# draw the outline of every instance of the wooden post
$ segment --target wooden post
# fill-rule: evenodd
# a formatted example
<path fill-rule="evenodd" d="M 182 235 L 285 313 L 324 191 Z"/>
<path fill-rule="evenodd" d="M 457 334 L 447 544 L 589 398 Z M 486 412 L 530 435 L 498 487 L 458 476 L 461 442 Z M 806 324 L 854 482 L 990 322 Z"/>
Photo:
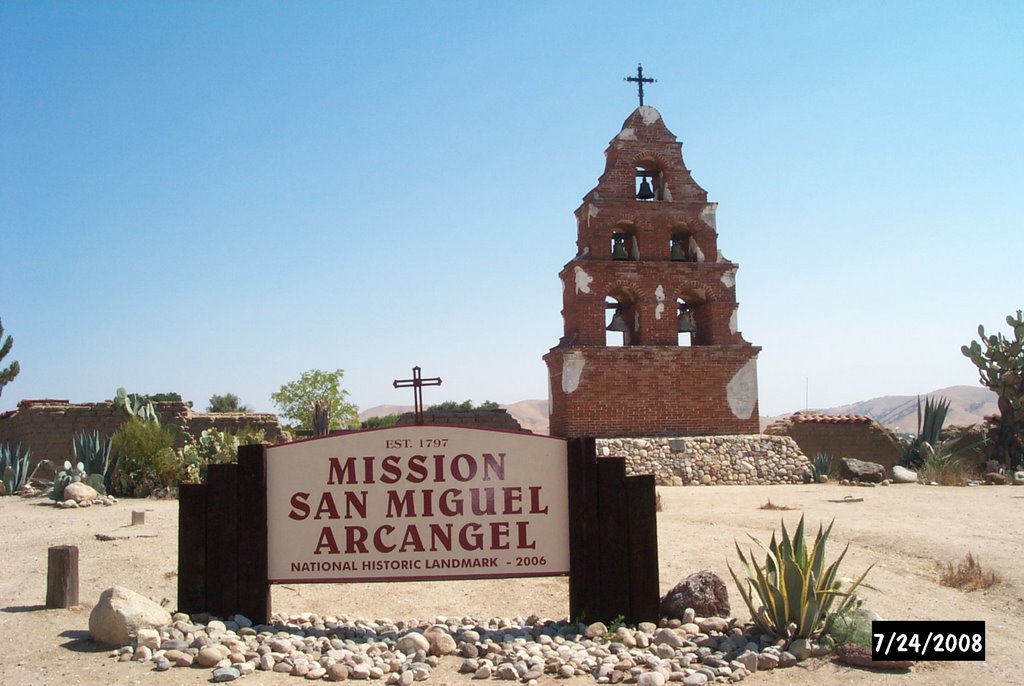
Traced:
<path fill-rule="evenodd" d="M 78 567 L 79 551 L 77 547 L 65 545 L 48 548 L 48 562 L 46 604 L 46 608 L 68 608 L 79 604 L 79 571 Z"/>
<path fill-rule="evenodd" d="M 179 489 L 177 610 L 192 614 L 208 611 L 206 594 L 207 584 L 206 540 L 207 512 L 207 494 L 208 486 L 204 484 L 180 484 Z"/>
<path fill-rule="evenodd" d="M 257 624 L 269 624 L 271 611 L 271 596 L 268 578 L 268 561 L 266 447 L 261 445 L 239 446 L 238 471 L 238 531 L 237 586 L 238 602 L 237 611 Z"/>
<path fill-rule="evenodd" d="M 593 438 L 573 438 L 568 441 L 569 530 L 570 540 L 570 572 L 569 577 L 570 617 L 575 621 L 584 621 L 596 616 L 596 604 L 600 594 L 600 580 L 597 515 L 598 502 L 595 442 Z"/>
<path fill-rule="evenodd" d="M 144 525 L 145 521 L 145 511 L 135 511 L 133 510 L 131 514 L 131 526 L 139 526 Z"/>
<path fill-rule="evenodd" d="M 626 617 L 632 614 L 630 606 L 631 588 L 629 550 L 629 525 L 628 504 L 625 488 L 625 460 L 617 458 L 603 458 L 597 460 L 598 488 L 598 505 L 597 516 L 600 533 L 598 543 L 599 549 L 601 592 L 596 618 L 606 622 L 620 616 Z"/>
<path fill-rule="evenodd" d="M 237 612 L 238 600 L 237 592 L 238 538 L 237 482 L 238 468 L 236 464 L 213 464 L 208 467 L 208 486 L 206 515 L 207 609 L 210 613 L 219 617 L 228 617 Z"/>
<path fill-rule="evenodd" d="M 631 595 L 630 602 L 630 613 L 624 616 L 631 625 L 646 621 L 658 623 L 660 608 L 659 565 L 657 534 L 655 476 L 651 475 L 639 475 L 625 478 L 625 488 L 628 504 L 629 533 L 627 554 L 630 564 L 629 574 Z"/>

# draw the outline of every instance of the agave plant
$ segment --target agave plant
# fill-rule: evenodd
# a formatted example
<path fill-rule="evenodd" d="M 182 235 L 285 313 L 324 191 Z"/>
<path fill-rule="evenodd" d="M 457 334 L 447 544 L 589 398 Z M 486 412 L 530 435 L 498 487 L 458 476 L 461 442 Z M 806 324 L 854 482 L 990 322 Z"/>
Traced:
<path fill-rule="evenodd" d="M 814 482 L 817 483 L 821 481 L 821 477 L 827 477 L 831 475 L 832 471 L 832 457 L 829 453 L 819 452 L 814 455 L 812 462 L 812 474 Z"/>
<path fill-rule="evenodd" d="M 925 443 L 935 446 L 939 443 L 939 436 L 942 430 L 951 402 L 945 397 L 936 398 L 932 397 L 927 398 L 922 417 L 921 399 L 919 395 L 917 403 L 917 435 L 905 448 L 902 462 L 905 466 L 916 469 L 921 466 L 923 459 L 921 448 Z"/>
<path fill-rule="evenodd" d="M 84 465 L 85 472 L 89 475 L 100 475 L 105 491 L 109 491 L 110 487 L 114 464 L 111 458 L 111 451 L 112 443 L 111 439 L 102 440 L 97 429 L 90 434 L 83 431 L 73 436 L 73 447 L 76 462 Z"/>
<path fill-rule="evenodd" d="M 828 631 L 836 615 L 842 614 L 855 599 L 854 593 L 863 581 L 873 564 L 855 581 L 838 578 L 838 568 L 849 546 L 829 565 L 825 565 L 825 546 L 834 521 L 823 532 L 821 525 L 809 550 L 804 535 L 804 519 L 802 516 L 794 535 L 790 537 L 783 520 L 781 543 L 777 542 L 775 533 L 767 547 L 755 537 L 749 536 L 767 553 L 764 565 L 758 565 L 751 550 L 749 561 L 736 543 L 736 548 L 746 575 L 744 584 L 730 565 L 729 570 L 758 628 L 764 633 L 786 639 L 815 637 Z M 832 609 L 838 598 L 840 604 Z"/>
<path fill-rule="evenodd" d="M 0 477 L 3 481 L 5 494 L 12 495 L 20 489 L 29 479 L 30 450 L 26 450 L 22 455 L 20 442 L 13 449 L 8 443 L 2 443 L 0 447 Z"/>

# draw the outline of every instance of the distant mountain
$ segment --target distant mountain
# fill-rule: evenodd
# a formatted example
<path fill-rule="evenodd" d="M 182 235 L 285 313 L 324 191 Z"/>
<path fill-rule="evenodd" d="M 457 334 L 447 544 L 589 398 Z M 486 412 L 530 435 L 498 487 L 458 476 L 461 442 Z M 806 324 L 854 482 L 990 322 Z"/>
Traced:
<path fill-rule="evenodd" d="M 525 400 L 507 405 L 501 405 L 501 409 L 506 409 L 520 424 L 523 428 L 538 434 L 547 434 L 549 429 L 548 404 L 546 400 Z M 415 407 L 406 405 L 379 405 L 360 412 L 359 417 L 361 421 L 371 417 L 383 416 L 390 414 L 399 414 L 413 411 Z"/>
<path fill-rule="evenodd" d="M 908 433 L 916 432 L 917 416 L 917 396 L 884 396 L 851 404 L 817 410 L 826 415 L 862 415 L 867 416 L 896 431 Z M 920 396 L 923 404 L 927 397 L 944 397 L 950 401 L 950 408 L 945 421 L 946 426 L 959 425 L 963 426 L 982 423 L 985 416 L 998 413 L 995 393 L 981 386 L 967 386 L 961 385 L 936 390 Z M 774 417 L 762 417 L 762 428 L 776 420 L 787 416 L 791 413 Z"/>
<path fill-rule="evenodd" d="M 917 413 L 917 395 L 911 396 L 885 396 L 841 406 L 817 410 L 828 415 L 862 415 L 870 417 L 890 428 L 901 432 L 912 433 L 916 431 Z M 936 390 L 921 396 L 923 402 L 928 396 L 940 396 L 949 399 L 951 403 L 945 426 L 981 424 L 984 417 L 998 412 L 995 393 L 980 386 L 967 386 L 961 385 Z M 525 400 L 503 406 L 524 428 L 539 434 L 547 434 L 549 430 L 548 405 L 547 400 Z M 413 411 L 413 406 L 393 405 L 380 405 L 360 412 L 360 420 L 370 417 Z M 792 412 L 773 417 L 760 417 L 762 430 L 774 421 L 789 416 Z"/>

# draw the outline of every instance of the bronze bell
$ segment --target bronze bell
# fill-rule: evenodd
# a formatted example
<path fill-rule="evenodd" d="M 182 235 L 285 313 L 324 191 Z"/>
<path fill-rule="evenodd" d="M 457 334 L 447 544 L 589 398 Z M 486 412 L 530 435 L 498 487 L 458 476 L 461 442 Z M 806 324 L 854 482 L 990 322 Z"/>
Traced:
<path fill-rule="evenodd" d="M 655 195 L 649 182 L 646 176 L 645 175 L 635 197 L 640 200 L 649 200 L 654 199 Z"/>
<path fill-rule="evenodd" d="M 617 307 L 610 322 L 606 328 L 607 331 L 622 332 L 624 333 L 629 331 L 628 325 L 620 309 Z"/>
<path fill-rule="evenodd" d="M 697 331 L 692 312 L 688 308 L 687 306 L 681 306 L 678 317 L 677 327 L 678 333 L 694 333 Z"/>
<path fill-rule="evenodd" d="M 625 238 L 622 236 L 615 236 L 612 251 L 612 258 L 615 260 L 626 260 L 630 258 L 626 250 L 625 243 Z"/>
<path fill-rule="evenodd" d="M 687 247 L 683 244 L 688 239 L 680 237 L 672 239 L 671 252 L 671 260 L 676 261 L 687 261 L 689 256 L 688 255 Z"/>

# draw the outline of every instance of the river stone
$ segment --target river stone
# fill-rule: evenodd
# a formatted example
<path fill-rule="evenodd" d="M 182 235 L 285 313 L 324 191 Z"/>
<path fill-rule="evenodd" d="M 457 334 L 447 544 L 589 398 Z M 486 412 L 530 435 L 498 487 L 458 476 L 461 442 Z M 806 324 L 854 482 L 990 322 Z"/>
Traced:
<path fill-rule="evenodd" d="M 429 643 L 429 655 L 440 656 L 448 655 L 457 652 L 458 646 L 455 640 L 444 625 L 433 625 L 424 632 L 424 636 Z"/>
<path fill-rule="evenodd" d="M 156 629 L 171 624 L 171 616 L 163 607 L 149 599 L 124 587 L 114 586 L 102 592 L 98 602 L 89 615 L 89 632 L 95 642 L 113 646 L 123 646 L 132 642 L 137 636 L 140 629 Z"/>
<path fill-rule="evenodd" d="M 398 639 L 396 646 L 397 650 L 410 656 L 420 650 L 426 652 L 430 650 L 430 643 L 427 637 L 423 634 L 416 632 L 410 632 Z"/>

